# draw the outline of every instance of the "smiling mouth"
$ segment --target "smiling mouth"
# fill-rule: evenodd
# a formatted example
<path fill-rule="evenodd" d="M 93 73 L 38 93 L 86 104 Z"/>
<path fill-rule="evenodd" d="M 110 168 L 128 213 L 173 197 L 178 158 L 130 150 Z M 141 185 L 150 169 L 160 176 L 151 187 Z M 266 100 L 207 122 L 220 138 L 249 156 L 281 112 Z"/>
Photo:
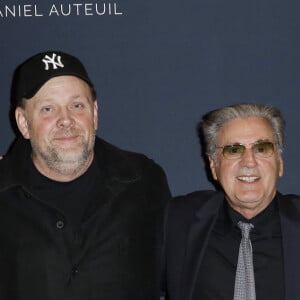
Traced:
<path fill-rule="evenodd" d="M 79 136 L 78 135 L 75 135 L 71 136 L 62 136 L 54 138 L 53 141 L 54 142 L 65 144 L 69 144 L 78 143 L 79 139 L 78 141 Z"/>
<path fill-rule="evenodd" d="M 237 178 L 238 180 L 243 182 L 250 183 L 254 182 L 260 179 L 260 177 L 258 176 L 238 176 Z"/>
<path fill-rule="evenodd" d="M 56 137 L 55 140 L 72 140 L 77 138 L 79 136 L 75 135 L 73 136 L 66 136 Z"/>

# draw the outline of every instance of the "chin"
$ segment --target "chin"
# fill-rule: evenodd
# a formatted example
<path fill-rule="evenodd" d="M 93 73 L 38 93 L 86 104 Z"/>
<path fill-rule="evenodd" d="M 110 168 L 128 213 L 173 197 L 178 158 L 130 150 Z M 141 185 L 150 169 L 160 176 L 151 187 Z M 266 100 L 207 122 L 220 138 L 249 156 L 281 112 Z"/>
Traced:
<path fill-rule="evenodd" d="M 258 198 L 259 200 L 262 196 L 261 194 L 253 192 L 246 192 L 248 193 L 244 193 L 236 196 L 239 201 L 245 203 L 258 202 Z"/>

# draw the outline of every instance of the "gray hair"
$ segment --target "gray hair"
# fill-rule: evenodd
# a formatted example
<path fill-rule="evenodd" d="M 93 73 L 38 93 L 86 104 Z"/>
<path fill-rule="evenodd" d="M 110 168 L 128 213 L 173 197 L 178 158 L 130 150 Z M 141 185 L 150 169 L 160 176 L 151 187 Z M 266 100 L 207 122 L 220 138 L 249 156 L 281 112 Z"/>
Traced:
<path fill-rule="evenodd" d="M 206 148 L 206 155 L 210 156 L 216 163 L 217 161 L 216 151 L 218 134 L 221 128 L 228 122 L 235 119 L 240 118 L 259 117 L 265 119 L 271 126 L 273 130 L 276 145 L 280 154 L 283 152 L 284 134 L 285 122 L 280 111 L 276 108 L 272 106 L 268 105 L 264 105 L 251 103 L 242 103 L 238 104 L 229 106 L 214 110 L 206 114 L 202 119 L 198 126 L 198 133 L 200 138 L 202 138 Z"/>

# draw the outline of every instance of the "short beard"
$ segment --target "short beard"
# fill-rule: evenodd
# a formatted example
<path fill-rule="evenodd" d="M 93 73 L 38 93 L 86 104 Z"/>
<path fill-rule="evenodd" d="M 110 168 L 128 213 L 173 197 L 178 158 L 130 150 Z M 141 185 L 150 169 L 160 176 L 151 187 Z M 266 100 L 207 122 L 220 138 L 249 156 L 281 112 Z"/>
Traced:
<path fill-rule="evenodd" d="M 33 152 L 41 158 L 45 163 L 49 170 L 53 171 L 55 173 L 65 176 L 75 176 L 79 174 L 83 173 L 84 170 L 88 168 L 92 155 L 93 151 L 93 147 L 89 148 L 87 143 L 82 143 L 82 151 L 77 155 L 64 155 L 60 149 L 52 145 L 48 145 L 45 152 L 39 148 L 32 144 Z"/>

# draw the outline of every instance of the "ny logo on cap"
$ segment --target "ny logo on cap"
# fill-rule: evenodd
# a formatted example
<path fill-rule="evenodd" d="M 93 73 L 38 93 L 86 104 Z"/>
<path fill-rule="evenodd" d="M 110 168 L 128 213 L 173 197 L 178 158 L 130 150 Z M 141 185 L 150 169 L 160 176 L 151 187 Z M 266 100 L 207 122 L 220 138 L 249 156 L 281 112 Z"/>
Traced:
<path fill-rule="evenodd" d="M 64 65 L 61 61 L 61 56 L 60 56 L 55 53 L 53 53 L 51 58 L 49 55 L 45 55 L 45 56 L 42 60 L 45 65 L 45 70 L 49 70 L 49 66 L 52 65 L 52 67 L 54 70 L 58 68 L 59 67 L 63 68 L 64 66 Z"/>

